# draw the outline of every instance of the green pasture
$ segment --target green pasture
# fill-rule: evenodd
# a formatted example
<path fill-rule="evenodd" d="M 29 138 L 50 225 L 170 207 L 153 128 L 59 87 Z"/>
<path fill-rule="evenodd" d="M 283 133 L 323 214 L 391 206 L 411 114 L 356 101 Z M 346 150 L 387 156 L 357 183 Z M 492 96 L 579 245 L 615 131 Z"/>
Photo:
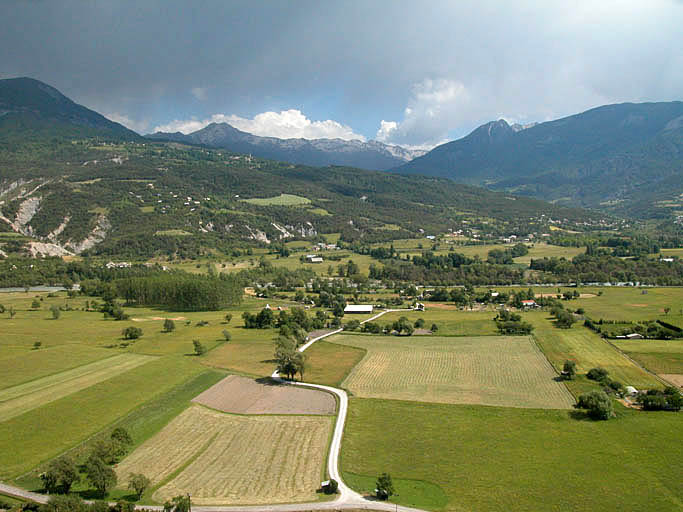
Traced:
<path fill-rule="evenodd" d="M 604 340 L 600 336 L 582 325 L 576 324 L 570 329 L 561 329 L 556 327 L 547 312 L 531 312 L 524 315 L 524 319 L 532 323 L 534 327 L 533 335 L 544 354 L 557 370 L 561 370 L 566 359 L 577 362 L 577 373 L 584 374 L 593 367 L 602 367 L 609 371 L 609 376 L 625 385 L 631 385 L 637 388 L 648 387 L 662 387 L 657 379 L 631 362 L 616 349 Z M 576 380 L 567 382 L 567 386 L 576 395 L 595 386 L 581 375 Z"/>
<path fill-rule="evenodd" d="M 578 299 L 570 302 L 571 307 L 582 307 L 591 318 L 597 321 L 601 318 L 612 320 L 632 321 L 661 319 L 666 320 L 665 308 L 670 308 L 669 316 L 683 314 L 683 288 L 678 287 L 656 288 L 612 287 L 601 287 L 597 288 L 581 287 L 578 292 L 594 295 L 590 297 Z"/>
<path fill-rule="evenodd" d="M 165 392 L 204 371 L 203 367 L 197 363 L 197 358 L 181 356 L 177 357 L 167 356 L 150 362 L 141 367 L 119 375 L 0 423 L 0 479 L 6 479 L 22 475 L 36 466 L 77 445 L 90 436 L 111 424 L 143 403 Z"/>
<path fill-rule="evenodd" d="M 563 511 L 627 510 L 631 511 L 680 510 L 683 505 L 683 481 L 676 476 L 683 453 L 680 437 L 680 419 L 679 414 L 630 410 L 618 406 L 618 417 L 605 422 L 576 419 L 572 411 L 520 409 L 464 405 L 433 404 L 373 399 L 351 398 L 341 458 L 343 477 L 359 491 L 372 492 L 377 475 L 388 471 L 400 490 L 394 499 L 399 504 L 448 511 L 476 510 Z M 442 492 L 446 498 L 442 504 L 438 498 Z M 403 482 L 417 482 L 411 488 Z"/>
<path fill-rule="evenodd" d="M 110 350 L 75 344 L 67 344 L 35 350 L 26 350 L 19 348 L 18 353 L 5 358 L 0 358 L 0 373 L 2 377 L 0 384 L 0 389 L 11 387 L 34 379 L 38 379 L 52 374 L 61 372 L 102 359 L 110 357 L 117 354 Z M 6 348 L 4 338 L 0 343 L 0 351 Z"/>
<path fill-rule="evenodd" d="M 366 350 L 359 348 L 331 343 L 322 340 L 315 343 L 305 351 L 307 366 L 304 381 L 313 383 L 339 387 L 344 380 L 356 365 L 362 360 L 366 353 Z"/>
<path fill-rule="evenodd" d="M 266 198 L 258 198 L 244 199 L 241 201 L 260 206 L 298 206 L 310 204 L 311 202 L 309 198 L 288 194 L 281 194 L 277 196 Z"/>
<path fill-rule="evenodd" d="M 379 318 L 377 322 L 383 325 L 393 322 L 404 316 L 413 323 L 420 318 L 424 319 L 427 330 L 435 323 L 438 327 L 437 336 L 487 336 L 499 334 L 493 319 L 497 313 L 492 312 L 462 311 L 455 309 L 440 309 L 425 302 L 426 310 L 422 311 L 396 312 L 388 313 Z"/>
<path fill-rule="evenodd" d="M 675 340 L 610 340 L 613 344 L 651 371 L 662 374 L 683 374 L 683 339 L 677 339 Z"/>

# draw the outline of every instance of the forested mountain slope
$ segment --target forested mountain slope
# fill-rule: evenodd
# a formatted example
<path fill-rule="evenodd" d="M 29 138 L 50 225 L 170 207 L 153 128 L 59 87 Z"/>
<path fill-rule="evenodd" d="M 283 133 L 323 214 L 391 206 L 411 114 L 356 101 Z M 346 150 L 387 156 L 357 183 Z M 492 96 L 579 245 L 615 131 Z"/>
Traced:
<path fill-rule="evenodd" d="M 400 173 L 448 177 L 459 182 L 484 185 L 494 189 L 520 194 L 529 195 L 563 204 L 599 208 L 618 213 L 645 216 L 665 216 L 672 211 L 671 201 L 678 204 L 683 188 L 683 102 L 621 104 L 602 106 L 583 113 L 517 130 L 501 120 L 483 125 L 464 138 L 439 146 L 425 155 L 394 169 Z"/>

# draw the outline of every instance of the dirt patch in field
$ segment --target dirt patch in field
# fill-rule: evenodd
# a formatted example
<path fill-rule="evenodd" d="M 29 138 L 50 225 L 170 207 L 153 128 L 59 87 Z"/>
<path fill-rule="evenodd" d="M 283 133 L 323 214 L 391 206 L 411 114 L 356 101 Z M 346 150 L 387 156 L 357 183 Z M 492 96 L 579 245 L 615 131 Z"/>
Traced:
<path fill-rule="evenodd" d="M 427 329 L 419 329 L 419 328 L 414 330 L 413 335 L 431 335 L 432 333 L 433 332 Z"/>
<path fill-rule="evenodd" d="M 627 304 L 627 306 L 632 307 L 648 307 L 648 304 L 642 304 L 638 303 L 640 304 Z"/>
<path fill-rule="evenodd" d="M 249 378 L 233 375 L 226 378 L 194 398 L 192 401 L 221 411 L 242 414 L 302 414 L 325 415 L 334 414 L 336 409 L 336 401 L 331 394 L 321 391 L 299 387 L 287 384 L 279 384 L 274 381 L 265 379 L 258 381 Z"/>
<path fill-rule="evenodd" d="M 435 303 L 430 303 L 426 305 L 426 307 L 445 310 L 460 310 L 459 306 L 451 305 L 453 304 Z"/>
<path fill-rule="evenodd" d="M 133 318 L 130 320 L 137 322 L 156 321 L 160 321 L 168 319 L 166 317 L 158 317 L 154 316 L 156 317 L 137 318 Z M 170 317 L 169 319 L 175 321 L 179 321 L 186 320 L 186 317 L 182 316 L 177 316 L 179 317 Z"/>
<path fill-rule="evenodd" d="M 679 387 L 683 388 L 683 374 L 660 374 L 661 377 L 671 383 Z"/>

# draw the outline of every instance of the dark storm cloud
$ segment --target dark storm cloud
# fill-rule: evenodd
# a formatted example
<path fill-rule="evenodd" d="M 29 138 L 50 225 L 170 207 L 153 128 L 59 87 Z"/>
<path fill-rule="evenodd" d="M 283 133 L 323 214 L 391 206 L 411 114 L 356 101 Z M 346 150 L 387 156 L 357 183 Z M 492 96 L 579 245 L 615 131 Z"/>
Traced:
<path fill-rule="evenodd" d="M 522 122 L 552 118 L 608 102 L 680 99 L 683 94 L 683 5 L 679 2 L 658 1 L 638 2 L 436 2 L 380 1 L 328 2 L 296 1 L 289 2 L 61 1 L 9 1 L 0 2 L 0 71 L 3 77 L 27 75 L 46 81 L 74 99 L 141 130 L 195 117 L 200 124 L 215 115 L 239 116 L 244 127 L 254 126 L 267 131 L 271 123 L 302 133 L 356 133 L 373 138 L 384 119 L 379 136 L 385 140 L 411 144 L 434 143 L 449 135 L 458 135 L 482 122 L 499 117 Z M 290 114 L 253 117 L 259 112 L 290 110 Z M 310 123 L 301 113 L 313 120 L 335 120 L 340 125 Z"/>

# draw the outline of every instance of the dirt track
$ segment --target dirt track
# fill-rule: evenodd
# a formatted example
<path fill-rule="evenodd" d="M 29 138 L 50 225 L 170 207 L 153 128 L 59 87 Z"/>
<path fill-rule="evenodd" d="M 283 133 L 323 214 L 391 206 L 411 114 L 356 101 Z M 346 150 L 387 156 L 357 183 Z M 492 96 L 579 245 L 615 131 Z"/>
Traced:
<path fill-rule="evenodd" d="M 225 412 L 244 414 L 306 414 L 323 415 L 334 414 L 336 409 L 336 401 L 332 395 L 325 392 L 297 387 L 266 379 L 261 382 L 249 378 L 232 375 L 226 378 L 194 398 L 193 402 L 198 403 Z"/>

